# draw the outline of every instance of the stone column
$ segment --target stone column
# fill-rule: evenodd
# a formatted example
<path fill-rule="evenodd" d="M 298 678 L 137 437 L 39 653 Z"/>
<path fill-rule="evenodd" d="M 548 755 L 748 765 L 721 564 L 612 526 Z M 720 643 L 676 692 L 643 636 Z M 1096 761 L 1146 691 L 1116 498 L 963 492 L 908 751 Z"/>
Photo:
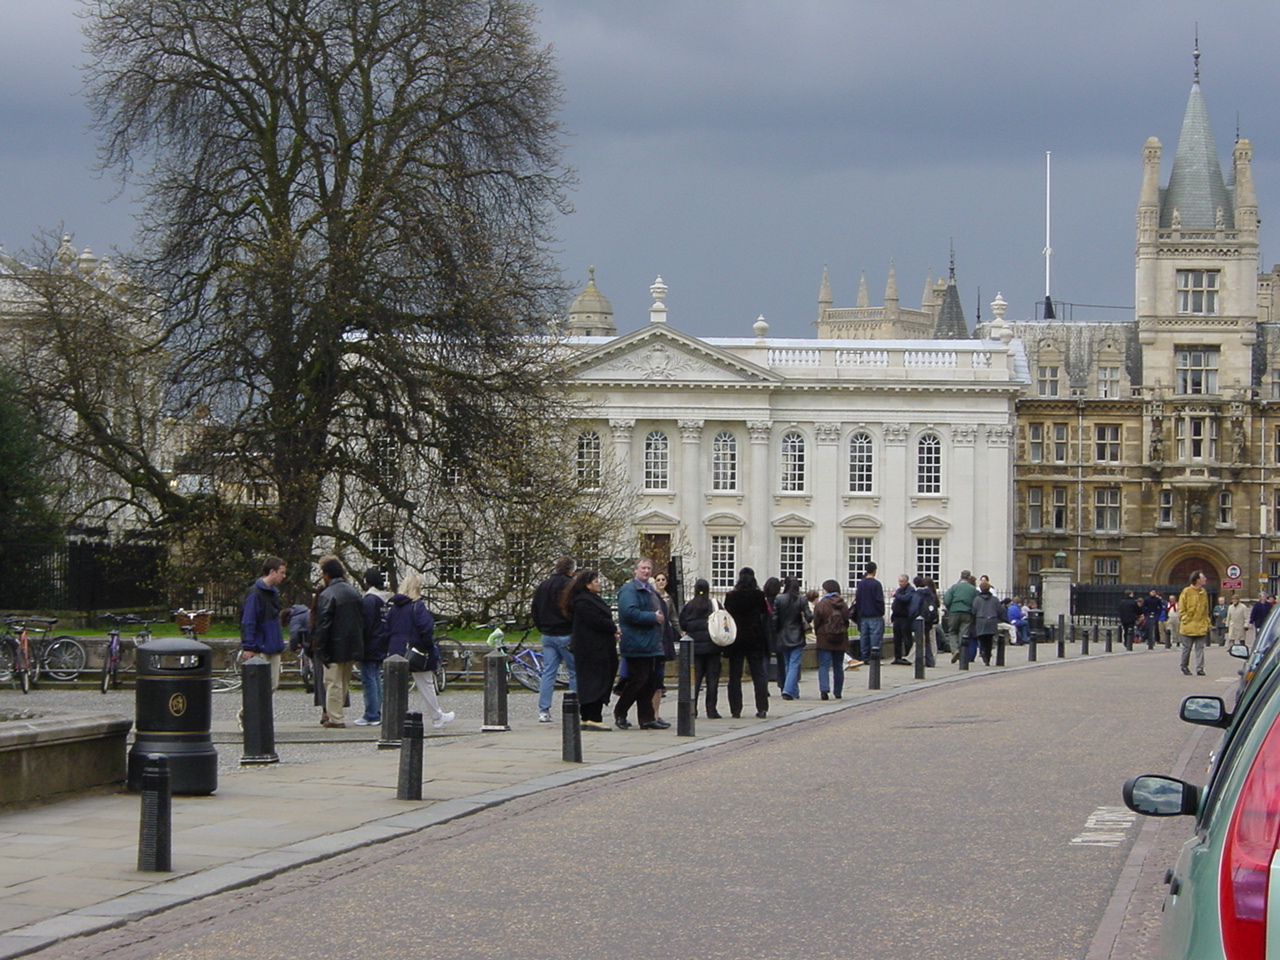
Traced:
<path fill-rule="evenodd" d="M 631 451 L 632 435 L 636 420 L 630 419 L 610 419 L 609 424 L 617 461 L 623 466 L 625 475 L 632 484 L 638 489 L 643 487 L 643 477 L 637 478 Z"/>
<path fill-rule="evenodd" d="M 842 582 L 847 565 L 846 532 L 837 522 L 843 511 L 840 506 L 841 478 L 845 476 L 840 457 L 841 424 L 833 422 L 819 422 L 815 424 L 815 452 L 808 479 L 808 487 L 811 498 L 808 514 L 815 522 L 811 535 L 813 541 L 810 545 L 808 579 L 810 585 L 815 585 L 828 575 L 825 571 L 832 570 L 840 571 L 835 577 Z M 815 577 L 821 571 L 822 577 Z"/>
<path fill-rule="evenodd" d="M 1041 606 L 1044 611 L 1046 624 L 1056 624 L 1059 615 L 1064 615 L 1069 623 L 1071 616 L 1070 604 L 1073 571 L 1065 568 L 1043 568 L 1040 573 L 1042 586 Z"/>
<path fill-rule="evenodd" d="M 681 437 L 681 459 L 678 485 L 679 495 L 679 507 L 677 514 L 683 522 L 693 555 L 686 553 L 684 562 L 687 579 L 690 571 L 698 569 L 697 558 L 703 546 L 704 532 L 702 526 L 703 504 L 702 493 L 708 486 L 705 476 L 706 470 L 701 453 L 701 440 L 704 424 L 704 420 L 682 419 L 678 421 Z M 691 594 L 692 580 L 682 594 L 687 599 Z"/>
<path fill-rule="evenodd" d="M 771 532 L 769 524 L 770 504 L 774 491 L 773 478 L 770 467 L 770 443 L 772 431 L 770 421 L 748 421 L 749 443 L 749 461 L 744 476 L 746 480 L 745 492 L 748 505 L 748 526 L 744 534 L 738 559 L 738 566 L 752 565 L 759 569 L 771 569 Z"/>

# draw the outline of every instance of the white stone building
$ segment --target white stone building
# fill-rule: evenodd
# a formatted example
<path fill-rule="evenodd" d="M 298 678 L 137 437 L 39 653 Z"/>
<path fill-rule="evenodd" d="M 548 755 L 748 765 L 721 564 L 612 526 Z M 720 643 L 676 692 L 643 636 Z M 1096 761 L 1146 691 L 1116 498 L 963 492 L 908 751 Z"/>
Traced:
<path fill-rule="evenodd" d="M 998 586 L 1012 582 L 1012 448 L 1015 402 L 1029 381 L 1021 345 L 1010 339 L 770 339 L 763 318 L 754 325 L 755 338 L 696 338 L 668 324 L 661 278 L 650 289 L 655 299 L 647 325 L 624 335 L 579 335 L 615 331 L 612 309 L 591 278 L 568 317 L 569 371 L 591 413 L 579 426 L 575 466 L 586 487 L 611 460 L 624 466 L 641 502 L 635 521 L 638 547 L 661 558 L 681 554 L 687 580 L 705 576 L 718 591 L 730 587 L 740 566 L 752 566 L 760 578 L 792 574 L 808 587 L 833 577 L 844 585 L 858 579 L 867 560 L 877 561 L 880 579 L 892 587 L 898 573 L 923 573 L 949 585 L 963 567 L 988 574 Z"/>

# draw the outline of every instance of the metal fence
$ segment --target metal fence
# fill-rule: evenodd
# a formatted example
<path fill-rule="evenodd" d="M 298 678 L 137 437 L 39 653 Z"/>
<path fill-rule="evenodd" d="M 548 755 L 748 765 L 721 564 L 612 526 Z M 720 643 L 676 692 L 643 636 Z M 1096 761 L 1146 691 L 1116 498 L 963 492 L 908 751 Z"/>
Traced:
<path fill-rule="evenodd" d="M 91 611 L 163 607 L 167 601 L 159 580 L 163 549 L 152 545 L 128 544 L 106 544 L 88 541 L 72 541 L 56 546 L 32 545 L 13 547 L 6 550 L 3 557 L 5 574 L 0 580 L 0 606 L 5 611 Z"/>

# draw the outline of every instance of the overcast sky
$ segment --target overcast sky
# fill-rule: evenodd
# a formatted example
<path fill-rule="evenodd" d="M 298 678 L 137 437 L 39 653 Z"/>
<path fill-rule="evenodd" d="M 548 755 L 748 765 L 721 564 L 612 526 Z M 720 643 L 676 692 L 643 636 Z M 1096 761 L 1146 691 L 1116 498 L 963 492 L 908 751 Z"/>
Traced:
<path fill-rule="evenodd" d="M 591 264 L 624 332 L 647 322 L 650 282 L 663 275 L 672 325 L 699 335 L 746 336 L 761 313 L 776 336 L 810 336 L 823 264 L 828 263 L 837 306 L 853 306 L 864 269 L 873 303 L 881 303 L 890 259 L 895 261 L 903 306 L 918 307 L 927 274 L 944 275 L 953 242 L 960 293 L 969 322 L 1001 290 L 1015 319 L 1031 316 L 1043 290 L 1045 152 L 1053 154 L 1053 297 L 1059 301 L 1132 307 L 1134 226 L 1144 140 L 1157 135 L 1166 148 L 1161 180 L 1166 183 L 1191 82 L 1193 36 L 1199 19 L 1202 83 L 1225 172 L 1237 125 L 1253 143 L 1265 267 L 1280 259 L 1280 70 L 1280 20 L 1262 0 L 1222 0 L 1211 5 L 1180 0 L 953 0 L 949 2 L 817 0 L 544 0 L 541 34 L 559 56 L 565 90 L 566 156 L 580 178 L 572 215 L 560 222 L 558 255 L 567 279 L 580 288 Z M 0 0 L 0 240 L 11 253 L 30 246 L 35 233 L 63 225 L 99 255 L 131 244 L 135 210 L 113 181 L 94 173 L 95 147 L 80 94 L 81 35 L 77 0 Z"/>

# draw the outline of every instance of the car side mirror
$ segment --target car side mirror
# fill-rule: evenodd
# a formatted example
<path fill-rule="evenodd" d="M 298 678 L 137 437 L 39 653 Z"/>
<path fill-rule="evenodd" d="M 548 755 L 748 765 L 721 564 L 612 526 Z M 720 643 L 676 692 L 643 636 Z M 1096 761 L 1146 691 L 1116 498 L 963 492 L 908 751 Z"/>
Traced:
<path fill-rule="evenodd" d="M 1224 728 L 1230 725 L 1231 715 L 1226 711 L 1224 699 L 1214 696 L 1189 696 L 1182 701 L 1179 715 L 1182 720 L 1189 723 Z"/>
<path fill-rule="evenodd" d="M 1161 775 L 1141 775 L 1128 779 L 1122 789 L 1122 796 L 1127 807 L 1135 812 L 1150 816 L 1169 816 L 1194 815 L 1198 810 L 1200 798 L 1200 788 L 1172 777 Z"/>
<path fill-rule="evenodd" d="M 1236 658 L 1245 659 L 1249 658 L 1250 652 L 1249 647 L 1243 643 L 1234 643 L 1228 648 L 1229 655 Z"/>

